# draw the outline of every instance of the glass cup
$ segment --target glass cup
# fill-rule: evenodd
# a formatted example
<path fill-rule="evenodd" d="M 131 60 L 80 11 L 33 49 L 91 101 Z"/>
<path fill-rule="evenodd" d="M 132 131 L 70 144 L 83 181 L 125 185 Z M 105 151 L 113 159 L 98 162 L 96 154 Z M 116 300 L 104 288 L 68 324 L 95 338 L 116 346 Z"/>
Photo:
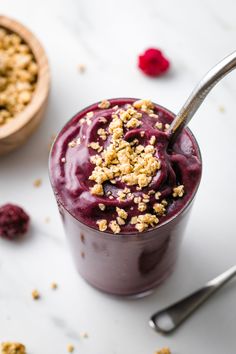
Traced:
<path fill-rule="evenodd" d="M 53 186 L 51 165 L 50 162 L 52 157 L 53 147 L 52 148 L 49 163 L 51 181 L 62 219 L 65 231 L 74 260 L 77 269 L 81 276 L 91 285 L 104 292 L 116 295 L 144 295 L 156 287 L 170 275 L 174 268 L 178 254 L 179 249 L 186 225 L 201 178 L 200 173 L 198 182 L 192 195 L 180 211 L 172 217 L 168 219 L 163 223 L 147 231 L 134 233 L 113 235 L 109 233 L 99 231 L 83 223 L 76 218 L 64 207 L 63 203 L 58 197 L 58 193 Z M 189 129 L 187 128 L 190 137 L 201 161 L 201 154 L 196 139 Z M 155 104 L 155 106 L 163 111 L 174 119 L 174 114 L 162 107 Z"/>

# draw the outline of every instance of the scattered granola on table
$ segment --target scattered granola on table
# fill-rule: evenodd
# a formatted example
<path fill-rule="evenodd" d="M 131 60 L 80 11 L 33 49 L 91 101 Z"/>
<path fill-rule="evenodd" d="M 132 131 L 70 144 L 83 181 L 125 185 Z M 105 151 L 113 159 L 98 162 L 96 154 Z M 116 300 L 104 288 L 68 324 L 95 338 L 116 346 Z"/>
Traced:
<path fill-rule="evenodd" d="M 24 345 L 20 343 L 8 342 L 3 342 L 1 345 L 1 354 L 27 354 L 26 351 L 26 349 Z"/>
<path fill-rule="evenodd" d="M 0 27 L 0 126 L 10 121 L 16 117 L 18 113 L 22 112 L 32 99 L 35 88 L 37 83 L 38 67 L 33 54 L 30 48 L 19 35 Z"/>
<path fill-rule="evenodd" d="M 33 184 L 35 188 L 36 187 L 37 188 L 41 186 L 42 184 L 42 180 L 39 178 L 35 180 Z"/>
<path fill-rule="evenodd" d="M 51 289 L 56 290 L 58 288 L 58 284 L 56 282 L 52 282 L 51 285 Z"/>
<path fill-rule="evenodd" d="M 79 64 L 78 66 L 78 70 L 80 73 L 84 73 L 86 71 L 86 67 L 85 64 Z"/>
<path fill-rule="evenodd" d="M 67 346 L 67 350 L 70 354 L 71 353 L 74 351 L 74 346 L 70 344 L 68 344 Z"/>
<path fill-rule="evenodd" d="M 88 333 L 86 332 L 81 332 L 80 335 L 80 337 L 84 339 L 87 338 L 88 338 Z"/>
<path fill-rule="evenodd" d="M 225 113 L 225 107 L 221 105 L 219 106 L 219 110 L 221 113 Z"/>
<path fill-rule="evenodd" d="M 171 352 L 169 348 L 167 347 L 165 347 L 155 352 L 155 354 L 171 354 Z"/>
<path fill-rule="evenodd" d="M 38 290 L 34 289 L 36 290 L 33 290 L 31 294 L 33 299 L 34 300 L 38 300 L 40 298 L 40 294 Z"/>

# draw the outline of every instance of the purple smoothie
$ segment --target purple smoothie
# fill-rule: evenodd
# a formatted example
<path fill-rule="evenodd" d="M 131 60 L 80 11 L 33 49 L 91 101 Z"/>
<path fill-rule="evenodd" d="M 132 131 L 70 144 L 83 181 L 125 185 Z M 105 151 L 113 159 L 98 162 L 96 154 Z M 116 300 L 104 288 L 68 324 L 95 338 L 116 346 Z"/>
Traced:
<path fill-rule="evenodd" d="M 201 178 L 201 158 L 197 143 L 189 129 L 184 130 L 171 149 L 167 149 L 168 137 L 165 130 L 174 118 L 173 114 L 160 106 L 150 103 L 133 99 L 112 99 L 100 105 L 95 104 L 78 113 L 60 132 L 52 148 L 50 159 L 50 178 L 77 268 L 82 276 L 90 283 L 101 290 L 115 294 L 129 295 L 145 292 L 162 282 L 171 271 L 175 263 L 180 242 L 193 200 Z"/>

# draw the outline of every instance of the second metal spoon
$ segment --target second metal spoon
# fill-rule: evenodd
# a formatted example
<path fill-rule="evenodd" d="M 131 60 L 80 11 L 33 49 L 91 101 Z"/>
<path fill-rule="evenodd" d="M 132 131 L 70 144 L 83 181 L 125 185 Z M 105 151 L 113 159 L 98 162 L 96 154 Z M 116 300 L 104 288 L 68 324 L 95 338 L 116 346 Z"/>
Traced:
<path fill-rule="evenodd" d="M 168 334 L 172 332 L 204 302 L 213 294 L 236 275 L 236 265 L 235 265 L 222 274 L 218 276 L 212 280 L 206 283 L 204 287 L 191 294 L 183 299 L 168 307 L 154 314 L 151 318 L 149 322 L 150 326 L 154 329 L 164 334 Z"/>

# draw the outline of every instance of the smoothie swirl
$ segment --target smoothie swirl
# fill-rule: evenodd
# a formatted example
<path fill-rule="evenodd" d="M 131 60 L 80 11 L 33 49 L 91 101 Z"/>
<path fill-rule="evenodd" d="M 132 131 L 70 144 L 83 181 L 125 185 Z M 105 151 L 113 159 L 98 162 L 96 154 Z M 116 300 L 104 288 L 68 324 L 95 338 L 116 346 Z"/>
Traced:
<path fill-rule="evenodd" d="M 201 165 L 197 149 L 188 130 L 184 130 L 172 148 L 167 151 L 168 141 L 166 131 L 173 118 L 172 114 L 163 110 L 148 100 L 118 99 L 101 102 L 89 107 L 75 116 L 62 130 L 56 139 L 51 152 L 50 172 L 52 184 L 58 200 L 74 217 L 89 226 L 102 231 L 125 234 L 144 231 L 157 226 L 173 216 L 181 210 L 191 198 L 197 187 L 200 179 Z"/>

